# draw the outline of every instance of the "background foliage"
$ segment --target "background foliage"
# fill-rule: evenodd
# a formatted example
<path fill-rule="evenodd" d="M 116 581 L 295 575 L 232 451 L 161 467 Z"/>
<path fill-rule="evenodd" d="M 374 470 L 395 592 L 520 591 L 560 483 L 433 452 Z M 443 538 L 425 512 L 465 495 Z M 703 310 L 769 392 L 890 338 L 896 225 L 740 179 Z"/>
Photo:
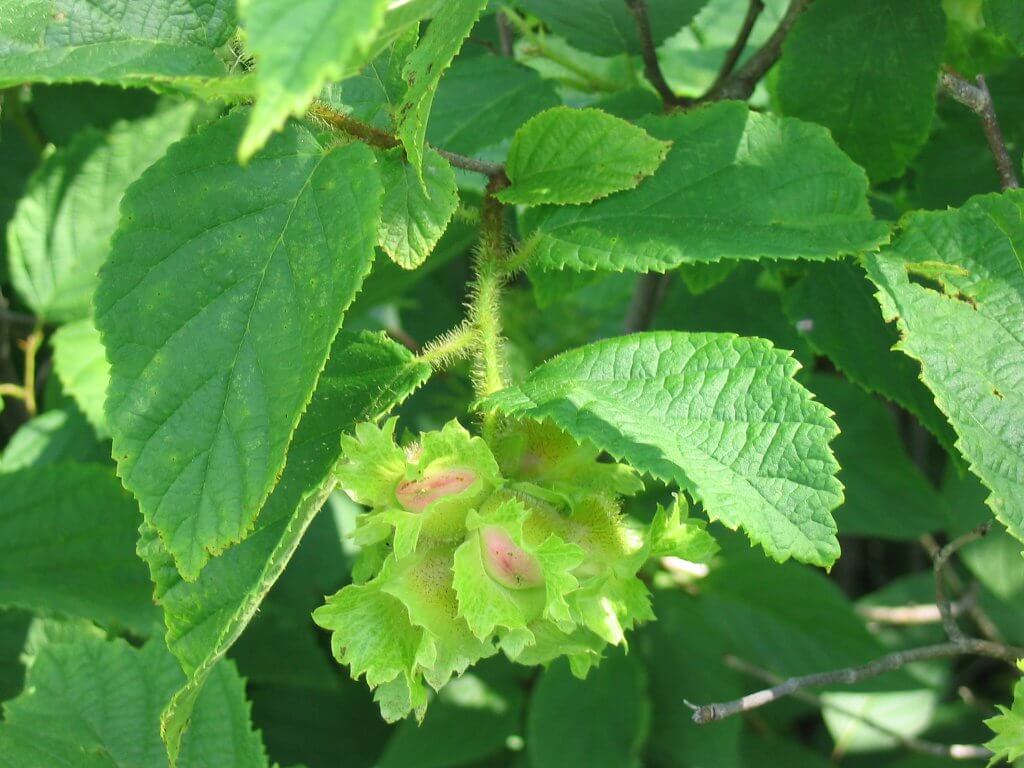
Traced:
<path fill-rule="evenodd" d="M 0 499 L 0 764 L 15 766 L 269 766 L 419 768 L 846 766 L 926 768 L 1024 756 L 1024 561 L 1024 194 L 1017 189 L 1024 143 L 1024 0 L 462 0 L 0 0 Z M 366 567 L 352 536 L 362 510 L 335 481 L 344 436 L 393 413 L 404 436 L 437 430 L 453 419 L 489 437 L 502 418 L 544 419 L 642 473 L 646 488 L 624 506 L 629 519 L 670 529 L 641 573 L 657 619 L 631 632 L 581 681 L 564 658 L 538 668 L 489 657 L 433 693 L 425 719 L 386 723 L 365 682 L 352 680 L 310 614 Z M 741 695 L 781 683 L 779 702 L 740 703 Z M 379 623 L 359 628 L 343 612 L 333 630 L 387 635 Z M 694 521 L 668 518 L 689 505 Z"/>

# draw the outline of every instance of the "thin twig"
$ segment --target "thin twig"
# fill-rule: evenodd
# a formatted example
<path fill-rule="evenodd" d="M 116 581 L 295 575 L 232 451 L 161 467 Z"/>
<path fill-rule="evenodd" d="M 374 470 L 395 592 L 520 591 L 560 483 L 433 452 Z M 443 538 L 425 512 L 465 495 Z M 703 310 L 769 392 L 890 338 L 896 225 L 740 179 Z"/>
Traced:
<path fill-rule="evenodd" d="M 857 722 L 885 736 L 893 739 L 904 748 L 917 753 L 958 760 L 979 759 L 990 759 L 992 752 L 980 745 L 960 744 L 947 745 L 906 736 L 851 709 L 831 701 L 827 701 L 818 695 L 806 690 L 794 691 L 794 697 L 809 703 L 823 710 L 830 710 Z M 734 656 L 726 656 L 725 665 L 742 673 L 747 674 L 769 684 L 777 685 L 783 682 L 782 678 Z"/>
<path fill-rule="evenodd" d="M 944 630 L 951 641 L 957 642 L 962 640 L 966 637 L 956 621 L 949 598 L 946 593 L 944 569 L 951 557 L 964 546 L 987 535 L 992 526 L 991 520 L 975 529 L 954 539 L 936 552 L 933 557 L 933 564 L 935 579 L 936 602 L 940 613 Z"/>
<path fill-rule="evenodd" d="M 644 273 L 638 278 L 629 309 L 623 324 L 623 329 L 626 334 L 641 332 L 649 329 L 653 321 L 654 316 L 667 288 L 668 282 L 668 275 L 659 273 Z"/>
<path fill-rule="evenodd" d="M 648 15 L 646 0 L 625 0 L 633 16 L 640 41 L 642 59 L 644 63 L 645 75 L 660 96 L 666 109 L 686 103 L 676 95 L 665 78 L 658 59 Z"/>
<path fill-rule="evenodd" d="M 753 29 L 765 6 L 763 0 L 749 0 L 748 10 L 733 46 L 729 49 L 713 84 L 711 90 L 717 89 L 732 73 L 746 47 Z"/>
<path fill-rule="evenodd" d="M 872 623 L 905 626 L 915 626 L 942 623 L 942 615 L 938 605 L 929 603 L 898 606 L 873 606 L 861 605 L 857 606 L 857 613 L 868 621 Z M 956 617 L 969 613 L 976 603 L 977 591 L 976 586 L 956 601 L 950 603 L 951 614 Z"/>
<path fill-rule="evenodd" d="M 309 111 L 310 115 L 319 119 L 336 129 L 375 147 L 388 149 L 400 146 L 401 142 L 393 135 L 336 110 L 320 102 L 314 102 Z M 504 175 L 504 165 L 485 161 L 437 148 L 433 148 L 455 167 L 493 177 Z"/>
<path fill-rule="evenodd" d="M 983 75 L 977 75 L 975 86 L 955 72 L 948 70 L 941 73 L 940 82 L 945 91 L 957 101 L 972 110 L 979 116 L 988 145 L 993 156 L 1003 189 L 1019 188 L 1020 184 L 1017 178 L 1013 161 L 1008 152 L 991 96 Z"/>
<path fill-rule="evenodd" d="M 1024 657 L 1024 650 L 984 640 L 969 638 L 959 641 L 926 646 L 891 653 L 862 665 L 855 666 L 790 678 L 775 686 L 761 690 L 731 701 L 696 706 L 691 705 L 694 710 L 693 721 L 699 725 L 727 718 L 734 715 L 756 709 L 807 688 L 835 685 L 851 685 L 904 667 L 915 662 L 967 655 L 981 656 L 1001 660 L 1013 666 L 1018 658 Z"/>
<path fill-rule="evenodd" d="M 702 103 L 727 99 L 746 100 L 751 96 L 757 84 L 780 57 L 783 42 L 795 22 L 813 0 L 792 0 L 776 29 L 762 47 L 751 56 L 746 62 L 723 81 L 712 86 L 698 101 Z"/>
<path fill-rule="evenodd" d="M 37 325 L 35 329 L 30 333 L 22 343 L 25 359 L 24 370 L 23 397 L 26 409 L 31 417 L 37 414 L 36 388 L 36 359 L 38 351 L 44 337 L 43 327 Z"/>
<path fill-rule="evenodd" d="M 495 15 L 499 38 L 501 56 L 505 57 L 513 57 L 514 42 L 511 24 L 505 12 L 499 10 Z"/>
<path fill-rule="evenodd" d="M 25 400 L 24 390 L 21 385 L 9 383 L 0 383 L 0 397 L 10 397 Z"/>
<path fill-rule="evenodd" d="M 1004 636 L 976 599 L 968 608 L 968 614 L 977 626 L 983 637 L 998 643 L 1004 642 Z M 964 594 L 966 590 L 963 581 L 954 569 L 944 569 L 944 579 L 955 592 Z M 941 548 L 933 536 L 928 533 L 919 538 L 919 542 L 933 560 Z M 977 590 L 976 583 L 972 589 Z"/>

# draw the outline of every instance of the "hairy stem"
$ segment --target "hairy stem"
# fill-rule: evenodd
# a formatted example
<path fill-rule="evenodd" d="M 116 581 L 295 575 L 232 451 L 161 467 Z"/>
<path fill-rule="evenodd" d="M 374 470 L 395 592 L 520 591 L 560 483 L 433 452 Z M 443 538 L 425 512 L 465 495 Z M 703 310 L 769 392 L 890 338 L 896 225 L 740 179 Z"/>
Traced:
<path fill-rule="evenodd" d="M 463 323 L 456 327 L 427 343 L 417 356 L 418 360 L 428 364 L 436 371 L 446 368 L 458 360 L 463 359 L 470 355 L 476 342 L 476 338 L 473 327 L 468 323 Z"/>
<path fill-rule="evenodd" d="M 307 113 L 338 130 L 369 145 L 383 149 L 390 149 L 400 146 L 401 142 L 393 135 L 334 109 L 320 102 L 315 102 Z M 488 162 L 438 148 L 431 147 L 451 163 L 455 167 L 489 176 L 504 175 L 504 168 L 501 164 Z"/>

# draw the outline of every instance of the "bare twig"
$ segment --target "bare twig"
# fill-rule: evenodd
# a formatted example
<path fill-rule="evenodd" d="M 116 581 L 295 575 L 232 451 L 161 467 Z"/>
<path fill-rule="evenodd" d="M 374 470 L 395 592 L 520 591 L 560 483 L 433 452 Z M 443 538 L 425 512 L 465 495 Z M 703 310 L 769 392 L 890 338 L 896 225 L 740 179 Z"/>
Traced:
<path fill-rule="evenodd" d="M 698 100 L 702 103 L 726 99 L 746 100 L 751 96 L 757 84 L 780 57 L 783 42 L 795 22 L 813 0 L 792 0 L 777 28 L 761 48 L 757 51 L 741 66 L 721 82 L 717 82 Z"/>
<path fill-rule="evenodd" d="M 990 521 L 951 541 L 936 552 L 933 557 L 933 564 L 935 579 L 936 602 L 941 616 L 943 626 L 950 640 L 956 642 L 964 640 L 965 636 L 956 621 L 950 601 L 946 593 L 944 569 L 949 560 L 959 549 L 968 544 L 987 535 L 992 525 Z"/>
<path fill-rule="evenodd" d="M 907 626 L 934 624 L 942 623 L 942 615 L 938 604 L 925 603 L 899 606 L 857 606 L 857 613 L 871 623 Z M 956 601 L 950 603 L 950 611 L 954 618 L 969 613 L 976 603 L 977 588 L 971 590 Z"/>
<path fill-rule="evenodd" d="M 659 63 L 648 16 L 646 0 L 625 0 L 635 20 L 636 27 L 640 41 L 642 58 L 644 63 L 645 75 L 660 96 L 666 109 L 676 106 L 680 106 L 686 102 L 674 93 L 664 76 Z"/>
<path fill-rule="evenodd" d="M 901 668 L 915 662 L 967 655 L 981 656 L 1000 660 L 1012 665 L 1024 655 L 1024 650 L 984 640 L 967 638 L 963 640 L 920 647 L 892 653 L 861 665 L 790 678 L 772 687 L 761 690 L 732 701 L 694 706 L 693 721 L 698 724 L 704 724 L 756 709 L 807 688 L 834 685 L 851 685 Z"/>
<path fill-rule="evenodd" d="M 659 273 L 645 273 L 638 278 L 629 309 L 623 324 L 624 333 L 633 333 L 645 331 L 651 326 L 654 316 L 667 288 L 668 282 L 668 275 Z"/>
<path fill-rule="evenodd" d="M 510 58 L 513 54 L 514 43 L 512 27 L 507 15 L 504 11 L 500 10 L 495 16 L 499 36 L 500 50 L 502 56 Z"/>
<path fill-rule="evenodd" d="M 748 42 L 752 31 L 765 6 L 763 0 L 749 0 L 748 10 L 733 46 L 728 51 L 717 76 L 710 90 L 716 90 L 731 75 Z"/>
<path fill-rule="evenodd" d="M 893 739 L 905 749 L 918 753 L 959 760 L 978 759 L 989 759 L 992 753 L 981 745 L 957 744 L 947 745 L 906 736 L 851 709 L 824 699 L 818 695 L 806 690 L 794 691 L 794 697 L 809 703 L 823 710 L 830 710 L 860 723 L 876 732 Z M 731 668 L 773 685 L 782 683 L 783 679 L 744 660 L 733 656 L 727 656 L 724 661 Z"/>
<path fill-rule="evenodd" d="M 309 111 L 310 115 L 319 119 L 336 129 L 375 147 L 388 149 L 400 146 L 400 141 L 393 135 L 343 113 L 339 112 L 320 102 L 314 102 Z M 492 177 L 504 176 L 504 165 L 476 159 L 438 148 L 433 148 L 448 160 L 453 166 Z"/>
<path fill-rule="evenodd" d="M 1013 161 L 1008 152 L 989 90 L 983 76 L 977 76 L 975 86 L 955 72 L 947 70 L 941 73 L 940 82 L 944 90 L 957 101 L 972 110 L 979 116 L 988 145 L 993 156 L 1003 189 L 1019 188 L 1020 184 L 1017 178 Z"/>
<path fill-rule="evenodd" d="M 967 606 L 968 614 L 977 626 L 983 637 L 998 643 L 1004 642 L 1004 637 L 998 628 L 979 603 L 975 600 Z M 961 594 L 965 593 L 965 585 L 955 569 L 947 569 L 943 571 L 944 579 L 953 590 Z M 922 546 L 933 560 L 941 548 L 933 536 L 927 534 L 918 539 Z M 972 588 L 977 590 L 977 584 Z"/>

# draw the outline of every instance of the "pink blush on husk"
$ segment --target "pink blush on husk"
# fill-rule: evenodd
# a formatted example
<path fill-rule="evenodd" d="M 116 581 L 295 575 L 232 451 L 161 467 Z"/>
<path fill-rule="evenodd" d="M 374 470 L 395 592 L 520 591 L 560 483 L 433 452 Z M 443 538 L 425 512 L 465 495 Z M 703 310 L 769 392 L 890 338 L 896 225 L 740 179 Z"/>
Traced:
<path fill-rule="evenodd" d="M 485 568 L 493 579 L 504 586 L 513 589 L 527 589 L 537 587 L 543 584 L 543 576 L 539 565 L 535 558 L 516 545 L 504 530 L 494 527 L 482 528 L 480 535 Z"/>
<path fill-rule="evenodd" d="M 411 512 L 421 512 L 428 506 L 439 499 L 461 493 L 473 485 L 477 478 L 476 473 L 468 469 L 456 468 L 443 471 L 419 480 L 410 480 L 399 482 L 395 492 L 396 496 L 402 507 Z"/>

